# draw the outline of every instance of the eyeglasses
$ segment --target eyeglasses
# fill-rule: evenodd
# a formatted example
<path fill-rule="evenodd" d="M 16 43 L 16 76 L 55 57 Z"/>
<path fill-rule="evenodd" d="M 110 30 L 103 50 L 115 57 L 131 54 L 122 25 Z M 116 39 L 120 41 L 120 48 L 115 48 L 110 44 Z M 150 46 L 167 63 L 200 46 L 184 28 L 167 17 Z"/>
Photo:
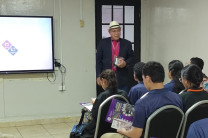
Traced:
<path fill-rule="evenodd" d="M 182 82 L 182 78 L 179 78 L 179 81 Z"/>

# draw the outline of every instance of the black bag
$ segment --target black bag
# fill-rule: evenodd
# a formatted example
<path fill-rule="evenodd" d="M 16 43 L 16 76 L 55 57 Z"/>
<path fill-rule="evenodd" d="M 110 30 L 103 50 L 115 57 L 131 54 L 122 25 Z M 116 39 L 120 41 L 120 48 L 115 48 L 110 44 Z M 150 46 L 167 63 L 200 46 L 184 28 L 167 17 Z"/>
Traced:
<path fill-rule="evenodd" d="M 83 132 L 86 127 L 87 123 L 82 123 L 84 118 L 84 115 L 86 111 L 83 109 L 82 108 L 82 113 L 79 123 L 73 126 L 72 131 L 71 130 L 69 138 L 80 138 Z"/>

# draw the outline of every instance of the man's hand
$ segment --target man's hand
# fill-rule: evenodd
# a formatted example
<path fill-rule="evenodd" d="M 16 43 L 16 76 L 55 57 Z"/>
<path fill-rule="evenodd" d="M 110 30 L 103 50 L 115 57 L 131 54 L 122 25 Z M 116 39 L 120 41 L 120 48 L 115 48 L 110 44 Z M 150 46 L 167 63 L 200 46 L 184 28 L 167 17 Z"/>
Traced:
<path fill-rule="evenodd" d="M 117 132 L 131 138 L 140 138 L 142 134 L 143 130 L 142 128 L 133 127 L 132 125 L 132 128 L 129 130 L 124 129 L 126 128 L 118 129 Z"/>
<path fill-rule="evenodd" d="M 101 85 L 101 80 L 99 76 L 97 79 L 97 83 L 100 87 Z"/>
<path fill-rule="evenodd" d="M 126 131 L 126 129 L 124 128 L 120 129 L 117 129 L 117 132 L 121 134 L 124 134 Z"/>
<path fill-rule="evenodd" d="M 126 66 L 126 63 L 123 58 L 119 58 L 119 59 L 120 64 L 116 65 L 118 66 L 116 67 L 123 68 Z"/>

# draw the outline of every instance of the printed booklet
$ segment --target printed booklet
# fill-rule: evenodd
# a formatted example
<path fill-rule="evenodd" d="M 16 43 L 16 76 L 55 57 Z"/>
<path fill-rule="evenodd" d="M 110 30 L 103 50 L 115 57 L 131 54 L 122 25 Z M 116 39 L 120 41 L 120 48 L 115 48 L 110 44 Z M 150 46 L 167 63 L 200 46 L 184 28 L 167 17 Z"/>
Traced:
<path fill-rule="evenodd" d="M 134 113 L 134 106 L 123 101 L 116 99 L 112 99 L 112 101 L 109 108 L 105 121 L 111 123 L 112 123 L 111 127 L 116 129 L 125 128 L 127 129 L 131 127 L 133 119 Z"/>

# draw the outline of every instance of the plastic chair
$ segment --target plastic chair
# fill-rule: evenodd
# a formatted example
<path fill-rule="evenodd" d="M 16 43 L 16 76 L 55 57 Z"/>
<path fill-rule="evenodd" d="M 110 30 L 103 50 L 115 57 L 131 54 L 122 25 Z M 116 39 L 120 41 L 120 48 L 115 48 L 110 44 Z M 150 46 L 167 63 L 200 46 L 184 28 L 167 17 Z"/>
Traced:
<path fill-rule="evenodd" d="M 201 101 L 200 101 L 191 106 L 186 112 L 185 114 L 184 121 L 181 132 L 181 138 L 185 138 L 186 136 L 190 125 L 194 122 L 201 119 L 208 118 L 208 100 L 203 100 Z"/>
<path fill-rule="evenodd" d="M 102 134 L 103 135 L 104 133 L 111 132 L 116 132 L 116 129 L 111 128 L 111 124 L 105 121 L 106 116 L 108 111 L 108 109 L 113 98 L 114 98 L 125 101 L 126 103 L 130 103 L 129 102 L 124 96 L 120 95 L 113 95 L 109 97 L 104 101 L 103 101 L 99 107 L 98 112 L 96 126 L 94 137 L 95 138 L 100 138 Z"/>
<path fill-rule="evenodd" d="M 183 122 L 184 116 L 184 114 L 182 110 L 176 106 L 172 105 L 167 105 L 158 109 L 153 113 L 151 114 L 147 120 L 145 128 L 145 131 L 144 138 L 156 137 L 165 138 L 175 138 L 179 137 L 180 130 Z"/>

